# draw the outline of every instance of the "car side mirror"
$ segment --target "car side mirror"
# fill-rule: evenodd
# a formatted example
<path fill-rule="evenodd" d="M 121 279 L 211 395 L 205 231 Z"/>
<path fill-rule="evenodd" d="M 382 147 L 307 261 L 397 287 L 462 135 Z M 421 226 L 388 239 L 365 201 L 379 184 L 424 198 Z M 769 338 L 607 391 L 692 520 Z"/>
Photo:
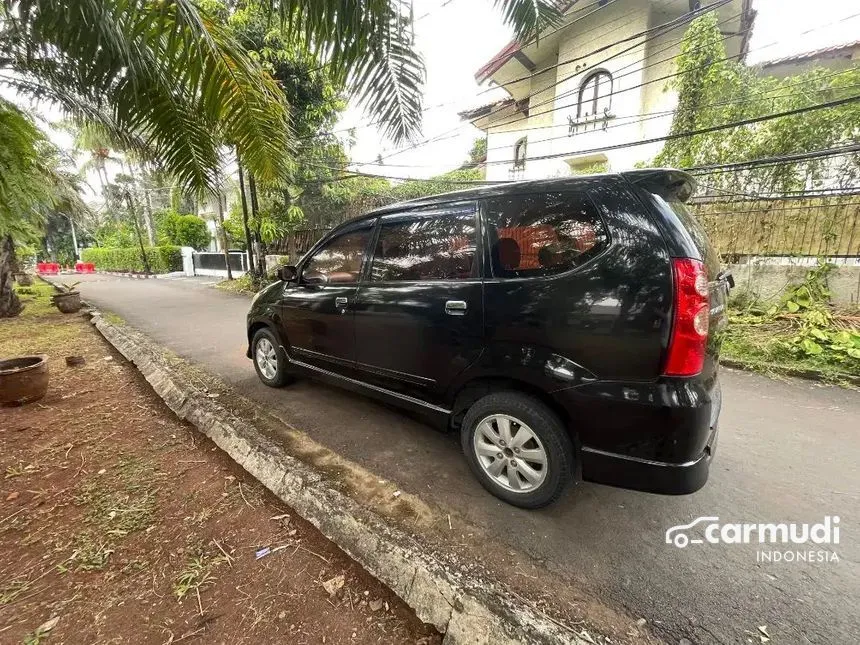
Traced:
<path fill-rule="evenodd" d="M 277 275 L 280 280 L 286 282 L 291 282 L 296 280 L 297 276 L 297 270 L 295 266 L 287 265 L 289 266 L 282 266 L 277 269 Z"/>

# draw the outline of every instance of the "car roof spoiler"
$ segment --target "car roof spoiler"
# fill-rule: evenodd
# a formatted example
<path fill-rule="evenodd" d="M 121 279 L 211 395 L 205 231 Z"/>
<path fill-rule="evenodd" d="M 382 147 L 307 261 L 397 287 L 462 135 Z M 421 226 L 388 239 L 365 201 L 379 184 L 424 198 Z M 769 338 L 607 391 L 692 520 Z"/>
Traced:
<path fill-rule="evenodd" d="M 633 184 L 657 186 L 673 195 L 681 202 L 686 202 L 694 193 L 696 186 L 696 181 L 689 173 L 679 170 L 667 168 L 656 168 L 631 171 L 620 173 Z"/>

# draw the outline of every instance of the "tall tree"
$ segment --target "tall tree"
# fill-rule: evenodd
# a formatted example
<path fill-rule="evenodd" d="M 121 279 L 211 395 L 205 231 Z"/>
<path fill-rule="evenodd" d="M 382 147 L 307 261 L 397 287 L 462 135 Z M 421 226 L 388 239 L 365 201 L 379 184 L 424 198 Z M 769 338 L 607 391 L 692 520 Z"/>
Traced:
<path fill-rule="evenodd" d="M 0 167 L 0 318 L 17 315 L 22 307 L 12 286 L 13 274 L 18 269 L 15 253 L 16 244 L 36 241 L 40 236 L 46 209 L 65 200 L 76 200 L 76 190 L 69 177 L 56 169 L 57 155 L 45 136 L 28 115 L 7 101 L 0 99 Z"/>

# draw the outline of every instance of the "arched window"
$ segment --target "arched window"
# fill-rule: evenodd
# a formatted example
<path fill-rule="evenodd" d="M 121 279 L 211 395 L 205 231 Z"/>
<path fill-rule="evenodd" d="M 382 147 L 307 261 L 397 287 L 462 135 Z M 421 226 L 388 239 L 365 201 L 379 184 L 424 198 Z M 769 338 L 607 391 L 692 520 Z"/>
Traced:
<path fill-rule="evenodd" d="M 593 116 L 602 116 L 611 108 L 611 98 L 613 83 L 611 74 L 605 71 L 597 71 L 586 78 L 581 85 L 579 96 L 577 118 Z"/>
<path fill-rule="evenodd" d="M 525 136 L 516 142 L 514 148 L 514 168 L 522 168 L 525 166 L 527 151 L 527 140 Z"/>

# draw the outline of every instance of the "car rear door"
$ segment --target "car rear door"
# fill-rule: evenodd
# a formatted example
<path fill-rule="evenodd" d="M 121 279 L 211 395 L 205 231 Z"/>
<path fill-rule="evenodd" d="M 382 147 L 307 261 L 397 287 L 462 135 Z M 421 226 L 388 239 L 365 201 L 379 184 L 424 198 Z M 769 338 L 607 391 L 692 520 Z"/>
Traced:
<path fill-rule="evenodd" d="M 477 208 L 473 201 L 383 216 L 378 223 L 372 258 L 355 299 L 356 368 L 362 379 L 380 386 L 429 401 L 438 399 L 451 381 L 479 357 L 483 346 L 483 286 L 481 276 Z"/>

